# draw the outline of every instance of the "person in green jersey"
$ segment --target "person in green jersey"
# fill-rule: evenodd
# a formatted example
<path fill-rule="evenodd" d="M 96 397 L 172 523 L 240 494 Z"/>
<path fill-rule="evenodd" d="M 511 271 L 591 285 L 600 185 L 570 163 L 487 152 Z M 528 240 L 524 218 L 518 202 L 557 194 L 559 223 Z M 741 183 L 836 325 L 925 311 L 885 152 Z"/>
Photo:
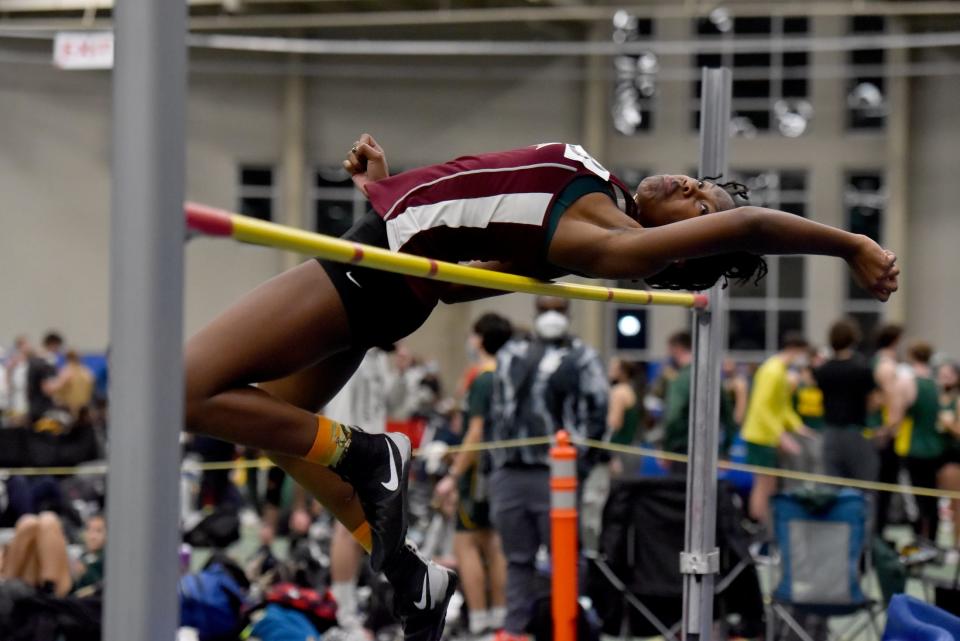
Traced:
<path fill-rule="evenodd" d="M 945 438 L 945 450 L 938 479 L 938 488 L 953 491 L 960 491 L 960 365 L 954 362 L 945 362 L 937 369 L 937 383 L 940 390 L 940 398 L 939 427 Z M 950 502 L 954 523 L 955 546 L 960 548 L 960 500 L 955 499 Z"/>
<path fill-rule="evenodd" d="M 663 449 L 671 453 L 686 454 L 688 449 L 691 380 L 692 372 L 692 341 L 690 331 L 682 330 L 672 335 L 668 340 L 668 352 L 672 365 L 677 369 L 677 374 L 667 387 L 665 404 Z M 721 436 L 718 442 L 719 451 L 722 455 L 729 447 L 738 428 L 734 419 L 733 405 L 730 396 L 724 393 L 721 397 L 720 410 L 720 420 Z M 673 463 L 669 469 L 673 472 L 682 473 L 686 468 Z"/>
<path fill-rule="evenodd" d="M 940 408 L 939 394 L 930 364 L 933 348 L 925 342 L 916 342 L 908 348 L 907 361 L 913 373 L 912 377 L 907 376 L 899 377 L 897 383 L 901 400 L 891 412 L 889 424 L 897 425 L 894 435 L 894 450 L 901 457 L 915 487 L 935 488 L 941 459 L 944 452 L 944 439 L 938 428 Z M 920 517 L 914 525 L 916 535 L 935 541 L 939 522 L 937 497 L 916 497 Z M 907 407 L 904 412 L 900 407 Z"/>
<path fill-rule="evenodd" d="M 636 440 L 642 413 L 642 407 L 634 384 L 637 368 L 636 364 L 614 356 L 609 363 L 608 374 L 611 386 L 608 405 L 607 424 L 611 443 L 623 445 L 633 445 Z M 624 470 L 623 456 L 615 455 L 610 460 L 610 473 L 614 476 L 620 476 Z"/>
<path fill-rule="evenodd" d="M 488 491 L 487 464 L 483 453 L 460 451 L 450 466 L 448 474 L 435 488 L 435 496 L 441 504 L 459 498 L 456 513 L 456 532 L 454 538 L 454 554 L 457 560 L 469 614 L 469 629 L 472 636 L 495 631 L 502 627 L 506 609 L 505 593 L 507 565 L 499 537 L 492 524 Z M 485 441 L 485 423 L 489 414 L 493 394 L 496 353 L 513 335 L 510 321 L 494 312 L 481 315 L 472 328 L 479 341 L 479 370 L 467 389 L 466 431 L 463 445 L 473 445 Z"/>

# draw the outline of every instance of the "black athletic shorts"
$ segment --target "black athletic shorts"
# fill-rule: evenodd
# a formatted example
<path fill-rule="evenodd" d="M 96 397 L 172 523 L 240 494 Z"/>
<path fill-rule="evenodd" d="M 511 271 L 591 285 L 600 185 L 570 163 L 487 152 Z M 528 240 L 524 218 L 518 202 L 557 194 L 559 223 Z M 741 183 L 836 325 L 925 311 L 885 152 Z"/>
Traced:
<path fill-rule="evenodd" d="M 406 276 L 318 258 L 318 262 L 323 266 L 337 290 L 347 314 L 352 334 L 352 347 L 363 349 L 374 347 L 388 347 L 415 331 L 426 321 L 435 306 L 422 301 L 411 288 Z M 383 248 L 388 248 L 385 222 L 376 212 L 371 210 L 357 221 L 341 238 Z"/>

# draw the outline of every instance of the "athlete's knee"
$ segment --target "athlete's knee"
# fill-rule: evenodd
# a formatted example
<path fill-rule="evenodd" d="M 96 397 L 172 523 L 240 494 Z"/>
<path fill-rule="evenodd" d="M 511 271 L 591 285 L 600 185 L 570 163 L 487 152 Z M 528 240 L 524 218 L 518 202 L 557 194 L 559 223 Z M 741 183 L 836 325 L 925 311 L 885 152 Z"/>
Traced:
<path fill-rule="evenodd" d="M 35 533 L 38 527 L 38 519 L 36 515 L 30 514 L 25 514 L 18 519 L 15 525 L 15 535 L 31 535 Z"/>
<path fill-rule="evenodd" d="M 37 517 L 39 529 L 46 532 L 62 532 L 62 524 L 60 518 L 56 513 L 49 511 L 43 511 Z"/>

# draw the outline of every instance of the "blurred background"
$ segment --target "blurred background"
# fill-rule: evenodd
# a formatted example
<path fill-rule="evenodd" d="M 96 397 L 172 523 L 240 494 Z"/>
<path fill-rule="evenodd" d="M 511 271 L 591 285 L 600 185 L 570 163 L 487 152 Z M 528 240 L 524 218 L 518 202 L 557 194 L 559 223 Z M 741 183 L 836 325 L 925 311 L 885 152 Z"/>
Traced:
<path fill-rule="evenodd" d="M 699 67 L 723 64 L 734 68 L 732 171 L 751 187 L 753 201 L 871 235 L 898 252 L 904 271 L 902 291 L 886 306 L 869 300 L 851 285 L 840 261 L 787 257 L 771 260 L 771 274 L 761 286 L 733 289 L 729 345 L 739 359 L 759 361 L 788 329 L 822 337 L 834 317 L 853 313 L 868 330 L 882 319 L 901 321 L 947 350 L 960 351 L 956 322 L 960 301 L 949 295 L 960 222 L 954 210 L 960 127 L 956 120 L 960 46 L 960 29 L 960 4 L 952 2 L 639 2 L 629 5 L 559 0 L 552 2 L 385 2 L 238 0 L 192 0 L 188 125 L 188 198 L 291 225 L 339 235 L 366 206 L 338 165 L 360 133 L 369 131 L 383 144 L 394 172 L 471 153 L 552 141 L 578 142 L 630 184 L 651 173 L 694 173 L 696 165 Z M 63 70 L 54 65 L 54 36 L 59 32 L 95 32 L 111 29 L 110 3 L 104 0 L 0 0 L 0 184 L 3 218 L 0 252 L 6 265 L 0 333 L 5 338 L 35 324 L 60 326 L 81 350 L 102 350 L 107 342 L 107 239 L 111 95 L 109 70 Z M 297 260 L 271 251 L 196 238 L 187 247 L 187 333 L 192 332 L 238 295 Z M 661 356 L 665 336 L 684 318 L 681 310 L 640 310 L 637 333 L 618 331 L 619 309 L 576 302 L 572 318 L 578 331 L 608 353 L 626 349 L 631 357 Z M 464 361 L 455 329 L 492 304 L 483 302 L 441 309 L 411 343 L 436 350 L 442 372 L 458 372 Z M 519 322 L 529 308 L 509 296 L 494 304 Z"/>

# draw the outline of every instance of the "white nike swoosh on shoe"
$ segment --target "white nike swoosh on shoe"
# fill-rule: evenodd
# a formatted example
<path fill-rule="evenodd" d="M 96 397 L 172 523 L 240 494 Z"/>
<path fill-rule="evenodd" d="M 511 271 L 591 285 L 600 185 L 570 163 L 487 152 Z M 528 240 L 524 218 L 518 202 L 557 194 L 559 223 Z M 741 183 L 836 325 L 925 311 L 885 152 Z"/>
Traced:
<path fill-rule="evenodd" d="M 420 610 L 423 610 L 427 608 L 428 592 L 428 572 L 424 577 L 423 581 L 421 597 L 418 601 L 414 603 L 415 607 Z"/>
<path fill-rule="evenodd" d="M 363 288 L 362 287 L 359 283 L 353 276 L 351 271 L 346 271 L 345 275 L 351 282 L 359 288 Z"/>
<path fill-rule="evenodd" d="M 380 483 L 387 490 L 391 492 L 396 491 L 399 486 L 399 480 L 398 465 L 394 451 L 394 450 L 387 441 L 388 454 L 390 461 L 390 477 L 388 481 Z"/>

